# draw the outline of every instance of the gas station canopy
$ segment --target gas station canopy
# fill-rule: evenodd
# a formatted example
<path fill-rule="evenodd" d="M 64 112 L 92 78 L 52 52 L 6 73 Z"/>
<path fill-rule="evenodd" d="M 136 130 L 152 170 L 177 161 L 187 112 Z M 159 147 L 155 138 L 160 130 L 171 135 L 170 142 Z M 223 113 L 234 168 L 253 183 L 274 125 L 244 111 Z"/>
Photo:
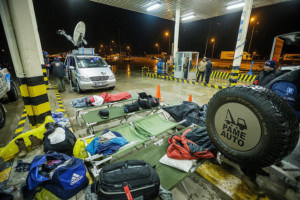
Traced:
<path fill-rule="evenodd" d="M 176 7 L 180 4 L 180 12 L 182 17 L 190 15 L 194 15 L 193 18 L 180 22 L 190 22 L 205 19 L 211 18 L 232 13 L 242 10 L 242 7 L 233 9 L 227 9 L 228 6 L 240 3 L 245 1 L 239 0 L 89 0 L 91 1 L 108 5 L 124 9 L 133 11 L 158 17 L 169 20 L 175 21 L 175 17 Z M 253 8 L 261 7 L 289 1 L 290 0 L 253 0 Z M 150 6 L 155 3 L 159 3 L 161 5 L 155 9 L 148 11 L 146 10 Z"/>

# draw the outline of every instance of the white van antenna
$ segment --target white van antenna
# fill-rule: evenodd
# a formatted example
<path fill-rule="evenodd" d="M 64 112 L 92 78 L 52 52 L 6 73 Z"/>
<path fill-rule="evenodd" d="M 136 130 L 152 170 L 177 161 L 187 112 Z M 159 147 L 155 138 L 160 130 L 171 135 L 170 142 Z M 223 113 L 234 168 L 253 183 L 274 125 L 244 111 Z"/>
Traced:
<path fill-rule="evenodd" d="M 74 30 L 73 37 L 73 39 L 71 36 L 66 34 L 65 30 L 59 30 L 58 29 L 57 34 L 62 35 L 64 35 L 74 46 L 79 47 L 83 47 L 83 45 L 87 45 L 87 41 L 84 39 L 85 35 L 85 30 L 86 30 L 84 21 L 83 23 L 81 20 L 76 26 Z"/>

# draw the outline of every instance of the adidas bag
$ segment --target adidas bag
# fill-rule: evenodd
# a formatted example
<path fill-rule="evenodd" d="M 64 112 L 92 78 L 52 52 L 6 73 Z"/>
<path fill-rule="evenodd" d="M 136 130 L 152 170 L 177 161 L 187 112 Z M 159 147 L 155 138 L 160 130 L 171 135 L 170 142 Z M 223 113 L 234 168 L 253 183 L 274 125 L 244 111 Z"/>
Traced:
<path fill-rule="evenodd" d="M 54 152 L 50 152 L 44 155 L 39 155 L 34 158 L 31 164 L 29 173 L 26 180 L 27 188 L 30 192 L 34 191 L 37 186 L 41 186 L 51 192 L 58 197 L 62 199 L 69 199 L 75 195 L 88 185 L 89 181 L 86 175 L 86 169 L 83 163 L 83 160 L 74 157 L 70 157 L 65 154 Z"/>

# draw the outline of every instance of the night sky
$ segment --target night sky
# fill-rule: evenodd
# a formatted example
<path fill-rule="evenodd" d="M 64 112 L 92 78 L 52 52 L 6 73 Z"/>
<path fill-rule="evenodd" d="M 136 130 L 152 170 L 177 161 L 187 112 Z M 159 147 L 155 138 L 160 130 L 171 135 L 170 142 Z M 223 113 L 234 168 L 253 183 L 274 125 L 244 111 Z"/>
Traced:
<path fill-rule="evenodd" d="M 168 39 L 163 35 L 165 31 L 171 31 L 171 42 L 172 44 L 174 27 L 175 22 L 151 16 L 104 5 L 84 0 L 33 0 L 42 48 L 46 50 L 50 53 L 55 53 L 68 51 L 74 48 L 73 45 L 62 36 L 56 34 L 56 30 L 63 29 L 72 36 L 76 24 L 80 21 L 84 21 L 86 25 L 86 39 L 88 43 L 87 47 L 91 47 L 99 49 L 100 44 L 104 44 L 109 45 L 111 39 L 119 43 L 119 29 L 123 49 L 130 44 L 133 55 L 142 55 L 145 51 L 149 54 L 154 53 L 158 53 L 154 43 L 158 42 L 163 50 L 167 52 L 168 46 Z M 240 20 L 241 12 L 236 13 L 199 21 L 188 23 L 180 23 L 179 51 L 197 51 L 203 56 L 209 25 L 212 21 L 211 35 L 216 41 L 214 54 L 216 58 L 222 50 L 234 50 L 236 43 L 237 33 Z M 251 15 L 259 20 L 259 25 L 256 25 L 251 47 L 251 51 L 255 51 L 264 57 L 268 57 L 270 53 L 274 36 L 294 31 L 300 31 L 300 0 L 294 0 L 294 1 L 253 9 Z M 0 49 L 7 49 L 3 27 L 1 22 L 0 29 Z M 295 46 L 284 46 L 283 52 L 300 53 L 300 48 Z M 249 26 L 247 37 L 247 42 L 244 49 L 247 51 L 252 29 L 252 25 Z M 212 46 L 210 42 L 206 55 L 210 56 Z M 118 51 L 118 47 L 114 49 Z"/>

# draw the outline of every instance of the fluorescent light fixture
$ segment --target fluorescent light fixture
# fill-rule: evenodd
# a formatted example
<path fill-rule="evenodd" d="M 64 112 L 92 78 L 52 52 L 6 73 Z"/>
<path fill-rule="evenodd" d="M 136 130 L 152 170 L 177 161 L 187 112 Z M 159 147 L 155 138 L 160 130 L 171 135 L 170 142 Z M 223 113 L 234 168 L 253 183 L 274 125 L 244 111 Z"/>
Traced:
<path fill-rule="evenodd" d="M 153 4 L 147 8 L 147 11 L 150 11 L 155 9 L 161 6 L 161 4 L 159 3 L 155 3 Z"/>
<path fill-rule="evenodd" d="M 227 6 L 227 9 L 233 9 L 237 8 L 242 7 L 244 6 L 245 2 L 240 2 L 242 3 L 238 3 L 233 5 Z"/>
<path fill-rule="evenodd" d="M 188 15 L 190 16 L 186 16 L 182 18 L 180 19 L 182 20 L 187 20 L 195 17 L 195 15 Z"/>

